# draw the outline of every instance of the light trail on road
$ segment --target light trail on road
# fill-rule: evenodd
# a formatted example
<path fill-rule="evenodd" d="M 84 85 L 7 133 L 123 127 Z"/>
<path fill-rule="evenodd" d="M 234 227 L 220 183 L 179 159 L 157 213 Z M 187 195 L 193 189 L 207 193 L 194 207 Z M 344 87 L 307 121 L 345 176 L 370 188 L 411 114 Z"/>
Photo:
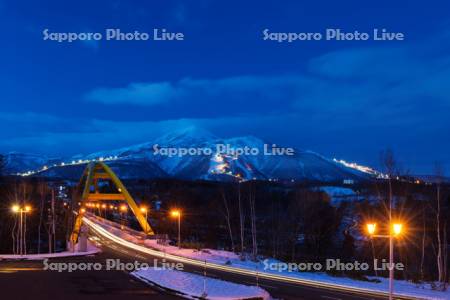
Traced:
<path fill-rule="evenodd" d="M 287 276 L 254 271 L 240 268 L 201 261 L 183 257 L 155 250 L 127 241 L 122 238 L 111 233 L 86 217 L 83 217 L 83 222 L 93 230 L 102 236 L 111 240 L 125 247 L 150 255 L 161 258 L 196 266 L 199 267 L 248 276 L 288 283 L 293 284 L 303 285 L 330 290 L 347 292 L 361 294 L 365 296 L 369 295 L 387 297 L 389 293 L 380 291 L 376 291 L 368 289 L 354 287 L 350 287 L 331 283 L 323 283 L 305 279 L 301 279 Z M 409 297 L 398 295 L 395 297 L 401 299 L 422 299 L 417 297 Z"/>

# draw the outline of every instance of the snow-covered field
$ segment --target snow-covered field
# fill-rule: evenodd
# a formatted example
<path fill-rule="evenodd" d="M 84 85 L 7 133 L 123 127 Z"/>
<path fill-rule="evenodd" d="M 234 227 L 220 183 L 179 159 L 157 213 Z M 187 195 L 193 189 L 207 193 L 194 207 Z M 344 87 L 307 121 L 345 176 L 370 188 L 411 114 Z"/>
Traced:
<path fill-rule="evenodd" d="M 331 200 L 331 205 L 335 206 L 339 206 L 340 203 L 344 201 L 354 201 L 359 199 L 357 194 L 352 189 L 343 187 L 331 186 L 323 186 L 317 189 L 326 193 L 330 196 Z"/>
<path fill-rule="evenodd" d="M 43 260 L 49 258 L 57 258 L 66 257 L 81 256 L 92 255 L 100 252 L 100 249 L 95 246 L 95 245 L 88 241 L 88 246 L 87 251 L 83 252 L 78 252 L 76 247 L 75 252 L 69 251 L 63 251 L 65 252 L 52 253 L 34 254 L 20 255 L 0 254 L 0 260 Z"/>
<path fill-rule="evenodd" d="M 271 299 L 269 293 L 260 287 L 238 284 L 202 276 L 190 273 L 174 270 L 161 270 L 152 268 L 134 271 L 132 275 L 148 283 L 153 284 L 172 290 L 179 292 L 186 298 L 203 297 L 207 296 L 207 299 L 216 300 L 249 299 L 259 299 L 266 300 Z"/>
<path fill-rule="evenodd" d="M 143 234 L 128 228 L 124 231 L 120 230 L 113 222 L 90 218 L 113 234 L 121 238 L 130 242 L 169 254 L 200 261 L 223 266 L 228 266 L 246 270 L 253 271 L 255 275 L 269 274 L 302 280 L 307 284 L 312 283 L 327 284 L 349 288 L 363 289 L 378 292 L 388 292 L 388 279 L 381 277 L 377 278 L 380 282 L 373 282 L 361 281 L 345 277 L 337 277 L 329 275 L 323 272 L 299 272 L 295 271 L 291 272 L 288 271 L 264 270 L 264 259 L 258 262 L 254 262 L 250 260 L 241 260 L 239 256 L 234 253 L 227 251 L 207 249 L 198 250 L 192 249 L 178 249 L 178 247 L 158 244 L 156 240 L 149 239 L 145 239 Z M 443 292 L 432 290 L 430 283 L 419 285 L 409 282 L 401 280 L 395 280 L 395 293 L 399 295 L 424 299 L 450 299 L 450 291 Z M 277 259 L 268 258 L 265 263 L 280 263 Z"/>

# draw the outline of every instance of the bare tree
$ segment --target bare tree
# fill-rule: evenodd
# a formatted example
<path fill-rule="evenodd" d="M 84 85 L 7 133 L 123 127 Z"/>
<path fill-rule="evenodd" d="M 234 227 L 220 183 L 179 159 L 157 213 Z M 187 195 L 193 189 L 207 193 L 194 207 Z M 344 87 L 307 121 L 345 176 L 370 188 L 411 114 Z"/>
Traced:
<path fill-rule="evenodd" d="M 224 192 L 222 188 L 221 193 L 224 204 L 225 210 L 225 217 L 227 224 L 228 229 L 230 238 L 232 252 L 233 251 L 234 253 L 235 249 L 234 240 L 231 226 L 230 213 L 230 212 L 227 199 Z"/>
<path fill-rule="evenodd" d="M 439 289 L 444 290 L 446 289 L 445 267 L 446 263 L 446 257 L 444 258 L 443 248 L 447 246 L 447 242 L 445 240 L 443 244 L 441 221 L 441 185 L 443 180 L 443 176 L 444 172 L 441 164 L 436 163 L 435 167 L 436 183 L 436 223 L 437 245 L 437 263 L 438 273 Z M 443 235 L 446 236 L 446 234 Z"/>
<path fill-rule="evenodd" d="M 13 244 L 12 251 L 13 249 L 13 254 L 18 254 L 17 251 L 17 240 L 16 242 L 17 234 L 16 229 L 18 226 L 18 218 L 16 215 L 14 218 L 14 225 L 11 233 L 12 237 Z"/>
<path fill-rule="evenodd" d="M 444 221 L 443 232 L 444 243 L 443 248 L 443 255 L 444 259 L 443 263 L 443 267 L 444 273 L 443 271 L 444 286 L 444 290 L 446 290 L 448 285 L 447 277 L 448 263 L 448 250 L 447 243 L 448 245 L 447 234 L 447 220 Z"/>
<path fill-rule="evenodd" d="M 240 233 L 241 253 L 241 259 L 244 259 L 245 255 L 244 257 L 244 223 L 245 219 L 244 218 L 244 214 L 242 205 L 241 200 L 241 181 L 239 181 L 238 184 L 238 207 L 239 211 L 240 229 Z"/>
<path fill-rule="evenodd" d="M 47 187 L 44 181 L 39 184 L 39 190 L 40 199 L 39 216 L 38 235 L 38 254 L 42 253 L 41 252 L 41 231 L 43 224 L 43 219 L 45 203 L 45 197 L 46 199 L 47 190 L 46 192 Z"/>
<path fill-rule="evenodd" d="M 51 192 L 52 200 L 51 204 L 52 220 L 52 227 L 53 245 L 53 252 L 57 251 L 56 250 L 56 222 L 55 203 L 55 198 L 54 189 L 52 189 Z"/>
<path fill-rule="evenodd" d="M 426 225 L 426 219 L 425 208 L 425 204 L 422 204 L 422 233 L 421 250 L 421 254 L 420 273 L 421 281 L 425 280 L 424 279 L 424 269 L 425 253 L 426 233 L 427 228 Z"/>
<path fill-rule="evenodd" d="M 0 154 L 0 176 L 1 178 L 4 174 L 4 172 L 6 165 L 6 163 L 4 155 Z"/>
<path fill-rule="evenodd" d="M 257 244 L 256 231 L 256 222 L 255 201 L 255 194 L 252 189 L 253 185 L 251 183 L 250 186 L 249 200 L 250 212 L 251 225 L 252 241 L 252 258 L 255 262 L 257 260 L 258 248 Z"/>

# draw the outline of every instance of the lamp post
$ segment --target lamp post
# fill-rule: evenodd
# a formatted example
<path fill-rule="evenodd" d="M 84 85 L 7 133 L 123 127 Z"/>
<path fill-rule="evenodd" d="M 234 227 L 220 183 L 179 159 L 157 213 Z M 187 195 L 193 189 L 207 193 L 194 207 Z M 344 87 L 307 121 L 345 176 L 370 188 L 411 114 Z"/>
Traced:
<path fill-rule="evenodd" d="M 171 216 L 177 218 L 178 220 L 178 248 L 181 249 L 181 229 L 181 211 L 177 210 L 173 210 L 172 212 L 171 210 Z"/>
<path fill-rule="evenodd" d="M 368 233 L 371 238 L 385 238 L 389 239 L 389 300 L 393 300 L 394 286 L 394 281 L 393 283 L 394 277 L 394 238 L 399 236 L 402 232 L 403 226 L 401 223 L 390 223 L 389 235 L 375 235 L 377 228 L 377 223 L 366 223 Z"/>
<path fill-rule="evenodd" d="M 145 234 L 147 234 L 148 230 L 148 217 L 147 219 L 148 213 L 148 209 L 145 207 L 141 207 L 140 209 L 141 213 L 144 213 L 145 214 L 146 226 L 145 230 Z"/>
<path fill-rule="evenodd" d="M 26 255 L 27 250 L 26 249 L 26 241 L 25 237 L 26 231 L 26 214 L 31 212 L 31 206 L 27 205 L 23 206 L 25 207 L 21 207 L 18 205 L 12 205 L 11 209 L 13 213 L 18 213 L 19 215 L 19 245 L 19 254 L 22 255 Z"/>
<path fill-rule="evenodd" d="M 125 211 L 126 213 L 128 209 L 126 205 L 121 205 L 120 207 L 121 223 L 121 228 L 123 231 L 124 227 L 124 221 L 123 214 Z"/>
<path fill-rule="evenodd" d="M 106 220 L 106 211 L 107 205 L 106 204 L 102 204 L 101 206 L 104 212 L 104 217 Z"/>

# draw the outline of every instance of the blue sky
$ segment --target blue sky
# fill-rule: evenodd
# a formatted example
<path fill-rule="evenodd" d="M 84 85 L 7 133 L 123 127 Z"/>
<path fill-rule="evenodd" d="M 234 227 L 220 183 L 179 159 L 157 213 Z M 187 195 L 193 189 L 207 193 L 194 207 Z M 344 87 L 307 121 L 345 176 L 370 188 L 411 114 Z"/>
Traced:
<path fill-rule="evenodd" d="M 0 152 L 21 151 L 54 155 L 72 155 L 140 143 L 165 132 L 192 125 L 202 127 L 220 136 L 254 135 L 283 145 L 312 150 L 326 155 L 377 167 L 381 150 L 392 147 L 404 167 L 418 173 L 431 173 L 435 161 L 442 161 L 450 171 L 450 117 L 450 5 L 443 1 L 407 1 L 408 5 L 386 1 L 364 3 L 360 1 L 329 2 L 311 1 L 102 1 L 0 1 L 0 32 L 2 36 L 0 51 L 0 86 L 1 90 L 0 133 Z M 327 28 L 340 28 L 345 31 L 371 31 L 376 27 L 405 33 L 405 41 L 306 41 L 291 43 L 264 42 L 262 31 L 267 28 L 272 32 L 322 32 Z M 104 32 L 105 28 L 120 28 L 123 32 L 132 31 L 151 32 L 155 27 L 184 33 L 186 40 L 175 42 L 141 41 L 109 41 L 60 43 L 43 40 L 42 31 L 47 28 L 52 32 Z"/>

